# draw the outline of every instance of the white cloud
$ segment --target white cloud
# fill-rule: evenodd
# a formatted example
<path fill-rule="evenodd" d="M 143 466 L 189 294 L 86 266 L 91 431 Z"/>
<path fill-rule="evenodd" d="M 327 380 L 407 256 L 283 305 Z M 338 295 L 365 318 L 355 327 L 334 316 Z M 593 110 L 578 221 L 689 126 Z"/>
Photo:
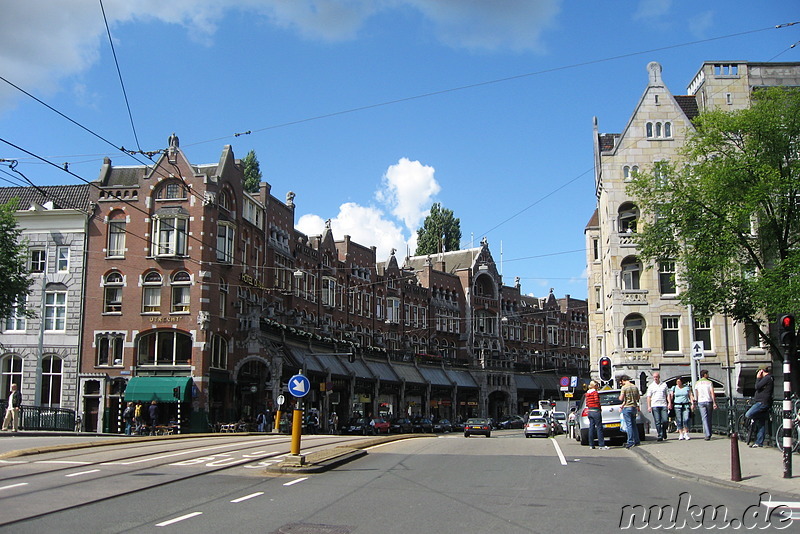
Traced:
<path fill-rule="evenodd" d="M 406 158 L 401 158 L 396 165 L 390 166 L 383 178 L 382 189 L 376 192 L 376 198 L 390 209 L 392 214 L 403 222 L 408 230 L 415 232 L 424 218 L 429 212 L 433 197 L 442 189 L 434 177 L 435 169 L 430 166 L 426 166 L 417 161 L 411 161 Z"/>
<path fill-rule="evenodd" d="M 668 13 L 672 6 L 672 0 L 641 0 L 636 12 L 633 17 L 635 20 L 650 19 L 654 19 L 662 17 Z"/>
<path fill-rule="evenodd" d="M 705 38 L 708 34 L 707 30 L 713 26 L 715 13 L 712 11 L 707 11 L 692 17 L 689 23 L 691 34 L 697 38 Z"/>
<path fill-rule="evenodd" d="M 392 249 L 395 249 L 400 262 L 406 256 L 406 243 L 401 228 L 391 221 L 385 218 L 385 214 L 380 209 L 361 206 L 353 202 L 340 205 L 338 215 L 330 220 L 334 239 L 341 240 L 345 235 L 349 235 L 354 242 L 367 247 L 376 246 L 376 258 L 378 262 L 384 262 L 389 256 Z M 308 235 L 321 235 L 324 230 L 324 220 L 316 214 L 306 214 L 299 218 L 295 228 Z"/>
<path fill-rule="evenodd" d="M 237 10 L 259 15 L 275 26 L 291 30 L 306 38 L 334 41 L 354 38 L 369 18 L 377 12 L 404 6 L 414 7 L 435 24 L 440 38 L 451 46 L 488 49 L 505 47 L 513 49 L 541 49 L 540 36 L 559 12 L 562 0 L 506 0 L 502 9 L 483 0 L 171 0 L 105 0 L 103 4 L 113 34 L 115 25 L 153 20 L 183 26 L 191 39 L 212 45 L 217 25 L 227 12 Z M 82 0 L 59 0 L 57 7 L 51 0 L 4 1 L 0 27 L 0 73 L 10 81 L 28 91 L 43 96 L 49 96 L 58 90 L 60 82 L 65 78 L 85 71 L 96 62 L 106 43 L 105 27 L 99 3 Z M 11 106 L 22 96 L 8 85 L 0 83 L 0 113 Z"/>

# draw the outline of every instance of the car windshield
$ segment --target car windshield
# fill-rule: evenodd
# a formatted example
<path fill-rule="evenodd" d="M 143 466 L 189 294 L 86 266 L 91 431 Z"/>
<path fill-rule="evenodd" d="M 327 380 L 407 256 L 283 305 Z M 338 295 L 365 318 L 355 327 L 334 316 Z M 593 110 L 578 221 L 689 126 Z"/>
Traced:
<path fill-rule="evenodd" d="M 563 420 L 566 419 L 566 415 L 563 413 L 555 413 L 554 416 L 555 419 L 559 419 Z"/>
<path fill-rule="evenodd" d="M 486 419 L 482 419 L 472 418 L 474 419 L 469 419 L 467 420 L 467 424 L 476 425 L 488 424 L 488 420 Z"/>

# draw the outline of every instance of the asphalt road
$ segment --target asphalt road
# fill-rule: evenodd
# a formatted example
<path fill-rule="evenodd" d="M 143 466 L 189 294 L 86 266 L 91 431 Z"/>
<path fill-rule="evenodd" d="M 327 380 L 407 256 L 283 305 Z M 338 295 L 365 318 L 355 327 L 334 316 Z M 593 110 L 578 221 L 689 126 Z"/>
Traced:
<path fill-rule="evenodd" d="M 113 447 L 38 458 L 26 458 L 24 463 L 2 464 L 0 474 L 0 530 L 18 533 L 127 532 L 332 533 L 485 532 L 489 533 L 618 532 L 621 525 L 657 527 L 656 513 L 663 509 L 669 522 L 671 510 L 677 522 L 687 521 L 686 528 L 697 525 L 703 507 L 725 507 L 728 516 L 715 519 L 718 528 L 722 521 L 743 520 L 763 525 L 756 513 L 767 518 L 768 508 L 759 505 L 758 493 L 717 487 L 656 472 L 631 452 L 618 448 L 607 451 L 590 450 L 564 437 L 525 439 L 519 431 L 501 431 L 488 438 L 450 434 L 428 439 L 403 440 L 372 448 L 367 456 L 325 473 L 310 475 L 267 475 L 264 466 L 289 450 L 286 438 L 252 436 L 239 440 L 182 440 L 128 448 Z M 772 527 L 795 529 L 774 519 Z M 711 509 L 706 510 L 703 526 L 709 526 Z M 315 440 L 304 440 L 304 446 L 312 446 Z"/>

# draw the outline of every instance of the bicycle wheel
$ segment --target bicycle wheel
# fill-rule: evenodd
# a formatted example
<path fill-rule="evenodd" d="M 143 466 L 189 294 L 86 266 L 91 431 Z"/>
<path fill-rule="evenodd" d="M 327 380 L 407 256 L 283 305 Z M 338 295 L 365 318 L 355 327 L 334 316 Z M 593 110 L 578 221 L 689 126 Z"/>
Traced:
<path fill-rule="evenodd" d="M 746 440 L 749 438 L 751 426 L 751 421 L 748 417 L 747 419 L 744 414 L 739 416 L 737 423 L 737 431 L 740 439 Z"/>

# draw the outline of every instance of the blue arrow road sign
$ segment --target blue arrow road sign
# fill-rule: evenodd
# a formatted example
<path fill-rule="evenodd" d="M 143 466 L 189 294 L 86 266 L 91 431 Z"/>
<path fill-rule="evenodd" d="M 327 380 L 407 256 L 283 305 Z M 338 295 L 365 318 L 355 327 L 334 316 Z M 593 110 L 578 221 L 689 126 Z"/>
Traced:
<path fill-rule="evenodd" d="M 309 392 L 310 388 L 310 382 L 306 376 L 298 374 L 291 377 L 288 384 L 289 393 L 296 397 L 304 397 Z"/>

